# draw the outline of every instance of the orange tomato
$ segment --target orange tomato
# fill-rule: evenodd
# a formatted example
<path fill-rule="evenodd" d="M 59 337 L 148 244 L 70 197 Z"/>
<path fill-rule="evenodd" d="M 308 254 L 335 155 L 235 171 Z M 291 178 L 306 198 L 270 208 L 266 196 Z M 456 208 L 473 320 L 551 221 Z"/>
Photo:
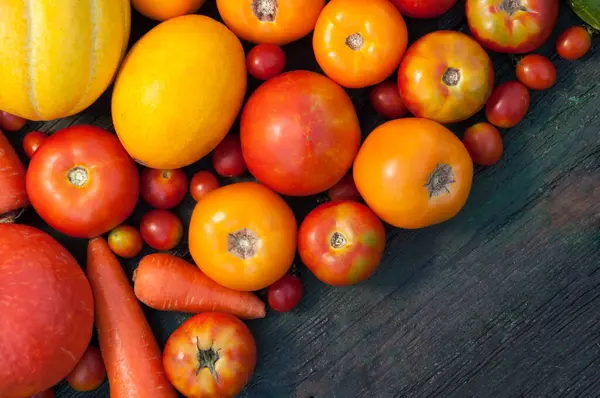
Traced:
<path fill-rule="evenodd" d="M 212 191 L 197 204 L 192 216 L 189 231 L 189 246 L 192 257 L 201 270 L 212 279 L 223 286 L 240 291 L 252 291 L 264 288 L 279 280 L 290 268 L 296 252 L 297 224 L 293 212 L 283 199 L 265 186 L 250 182 L 229 185 Z"/>
<path fill-rule="evenodd" d="M 454 31 L 437 31 L 426 35 L 414 43 L 407 51 L 399 69 L 398 82 L 402 98 L 413 115 L 430 119 L 443 123 L 451 123 L 466 120 L 482 109 L 492 92 L 494 85 L 494 71 L 492 61 L 484 49 L 474 40 L 465 34 Z"/>
<path fill-rule="evenodd" d="M 325 0 L 217 0 L 217 7 L 223 21 L 238 37 L 256 44 L 268 44 L 283 45 L 299 39 L 309 34 L 314 28 L 318 17 L 325 4 Z"/>
<path fill-rule="evenodd" d="M 473 163 L 467 150 L 460 140 L 447 128 L 431 120 L 418 118 L 405 118 L 391 121 L 379 126 L 368 136 L 360 150 L 354 165 L 354 178 L 358 189 L 369 207 L 381 218 L 388 223 L 397 227 L 409 229 L 420 228 L 443 222 L 455 216 L 465 204 L 471 188 L 473 173 Z"/>
<path fill-rule="evenodd" d="M 341 85 L 350 88 L 360 88 L 380 83 L 395 71 L 407 47 L 407 28 L 402 16 L 393 4 L 386 0 L 333 0 L 323 10 L 317 22 L 313 38 L 314 53 L 320 66 L 327 75 Z"/>
<path fill-rule="evenodd" d="M 183 15 L 196 13 L 205 2 L 205 0 L 135 0 L 131 1 L 133 7 L 139 12 L 145 16 L 153 20 L 162 21 Z"/>

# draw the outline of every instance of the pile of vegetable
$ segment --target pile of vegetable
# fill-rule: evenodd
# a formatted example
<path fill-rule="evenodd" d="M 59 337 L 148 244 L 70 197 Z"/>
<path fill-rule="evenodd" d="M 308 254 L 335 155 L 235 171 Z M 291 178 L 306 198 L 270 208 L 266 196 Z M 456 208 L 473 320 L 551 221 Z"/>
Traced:
<path fill-rule="evenodd" d="M 411 230 L 442 223 L 456 216 L 468 201 L 475 165 L 492 166 L 502 158 L 503 140 L 499 130 L 514 127 L 527 116 L 531 91 L 552 88 L 558 72 L 549 59 L 534 52 L 549 39 L 559 14 L 558 0 L 467 0 L 465 10 L 471 35 L 450 30 L 431 32 L 409 45 L 406 18 L 437 18 L 456 6 L 456 0 L 266 0 L 216 0 L 223 23 L 197 13 L 205 0 L 101 0 L 41 0 L 33 2 L 0 2 L 0 129 L 10 133 L 23 130 L 29 120 L 44 121 L 68 117 L 87 109 L 113 82 L 112 117 L 116 134 L 95 126 L 77 125 L 48 134 L 33 130 L 23 137 L 23 150 L 31 160 L 25 165 L 0 130 L 0 356 L 0 398 L 52 397 L 52 387 L 64 378 L 75 391 L 94 391 L 108 378 L 112 398 L 177 397 L 176 390 L 187 397 L 233 397 L 240 393 L 251 378 L 257 362 L 256 343 L 244 321 L 272 316 L 256 291 L 265 290 L 269 308 L 279 313 L 293 310 L 303 298 L 303 284 L 291 269 L 296 255 L 321 282 L 334 286 L 355 285 L 373 276 L 383 258 L 386 241 L 385 224 Z M 600 6 L 593 0 L 569 0 L 571 7 L 589 26 L 572 26 L 560 34 L 555 49 L 562 58 L 576 61 L 590 51 L 592 29 L 600 29 Z M 35 211 L 49 226 L 65 236 L 86 240 L 88 247 L 85 272 L 67 250 L 48 234 L 18 222 L 22 211 Z M 173 332 L 162 352 L 142 311 L 142 304 L 159 311 L 181 311 L 195 314 Z M 323 73 L 286 69 L 286 55 L 282 46 L 312 34 L 313 53 Z M 370 132 L 362 132 L 356 110 L 345 88 L 369 88 L 373 110 L 390 120 Z M 517 58 L 514 80 L 498 85 L 488 50 Z M 300 197 L 324 194 L 329 198 L 299 221 L 283 196 Z M 132 8 L 159 23 L 128 49 Z M 470 125 L 461 140 L 443 124 L 463 122 L 482 111 L 488 121 Z M 197 203 L 188 226 L 173 212 L 189 194 Z M 168 252 L 180 244 L 185 234 L 194 265 Z M 188 177 L 185 168 L 209 156 L 213 166 Z M 118 258 L 140 260 L 132 281 L 128 279 Z M 131 215 L 141 199 L 149 208 L 138 225 L 131 225 Z M 247 97 L 248 76 L 265 82 Z M 256 44 L 246 56 L 240 39 Z M 231 182 L 250 173 L 257 182 Z M 95 325 L 99 348 L 90 343 Z M 140 258 L 145 244 L 155 252 Z M 230 132 L 239 116 L 239 131 Z"/>

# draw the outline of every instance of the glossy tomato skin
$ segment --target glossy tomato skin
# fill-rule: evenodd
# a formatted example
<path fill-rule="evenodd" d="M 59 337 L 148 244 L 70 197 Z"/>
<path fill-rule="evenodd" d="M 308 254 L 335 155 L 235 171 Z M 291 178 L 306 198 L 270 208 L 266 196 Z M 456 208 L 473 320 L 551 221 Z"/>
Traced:
<path fill-rule="evenodd" d="M 141 177 L 141 197 L 151 206 L 158 209 L 171 209 L 179 205 L 186 195 L 188 187 L 188 180 L 184 171 L 180 169 L 166 170 L 151 169 L 147 168 L 143 170 Z"/>
<path fill-rule="evenodd" d="M 4 111 L 0 111 L 0 129 L 5 131 L 14 132 L 19 130 L 24 127 L 27 122 L 27 120 L 23 118 L 9 113 Z"/>
<path fill-rule="evenodd" d="M 33 155 L 46 140 L 48 137 L 47 135 L 41 132 L 37 131 L 32 131 L 25 136 L 23 140 L 23 148 L 27 156 L 31 158 Z"/>
<path fill-rule="evenodd" d="M 426 35 L 414 43 L 408 50 L 400 66 L 398 74 L 398 83 L 401 95 L 407 107 L 413 115 L 437 121 L 441 123 L 452 123 L 466 120 L 483 108 L 493 89 L 494 83 L 494 69 L 490 57 L 478 43 L 463 33 L 452 31 L 437 31 Z"/>
<path fill-rule="evenodd" d="M 267 80 L 276 76 L 282 73 L 285 67 L 286 57 L 281 47 L 270 44 L 260 44 L 251 49 L 251 50 L 248 54 L 246 63 L 248 71 L 253 77 L 259 80 Z"/>
<path fill-rule="evenodd" d="M 583 26 L 573 26 L 563 31 L 557 40 L 556 47 L 558 54 L 563 58 L 569 60 L 577 60 L 587 54 L 591 47 L 592 43 L 590 34 Z"/>
<path fill-rule="evenodd" d="M 368 207 L 353 201 L 333 201 L 319 206 L 308 215 L 301 224 L 299 232 L 298 248 L 301 259 L 319 280 L 327 284 L 338 286 L 354 285 L 368 278 L 375 272 L 381 261 L 386 241 L 386 235 L 384 226 L 377 216 Z"/>
<path fill-rule="evenodd" d="M 168 339 L 163 354 L 163 362 L 166 375 L 169 380 L 178 391 L 188 397 L 219 398 L 232 398 L 238 395 L 250 380 L 255 369 L 257 357 L 256 343 L 248 327 L 240 320 L 231 315 L 213 312 L 195 315 L 182 324 Z M 216 358 L 216 353 L 219 359 L 214 362 L 209 358 Z M 209 364 L 214 365 L 214 374 L 211 370 Z M 199 358 L 208 359 L 203 364 Z"/>
<path fill-rule="evenodd" d="M 528 88 L 534 90 L 544 90 L 550 88 L 555 84 L 557 75 L 556 69 L 550 60 L 543 56 L 536 54 L 531 54 L 522 58 L 518 63 L 516 69 L 516 73 L 518 80 Z"/>
<path fill-rule="evenodd" d="M 131 215 L 138 200 L 140 187 L 139 173 L 136 164 L 129 156 L 115 135 L 97 127 L 84 125 L 66 128 L 51 135 L 31 160 L 27 173 L 27 193 L 36 212 L 53 228 L 69 236 L 79 238 L 90 238 L 104 234 L 120 224 Z"/>
<path fill-rule="evenodd" d="M 244 158 L 250 171 L 259 181 L 277 192 L 291 196 L 308 196 L 325 191 L 337 183 L 350 168 L 360 145 L 361 137 L 360 125 L 353 104 L 347 93 L 337 84 L 323 75 L 307 71 L 291 71 L 276 77 L 264 83 L 252 94 L 243 111 L 241 119 L 241 141 Z"/>
<path fill-rule="evenodd" d="M 71 388 L 77 391 L 84 392 L 95 390 L 102 384 L 106 377 L 106 369 L 99 349 L 91 345 L 86 351 L 75 367 L 66 379 Z"/>
<path fill-rule="evenodd" d="M 463 138 L 463 142 L 475 164 L 483 166 L 490 166 L 496 163 L 501 159 L 503 151 L 503 143 L 502 138 L 498 130 L 492 125 L 488 123 L 477 123 L 467 129 Z"/>
<path fill-rule="evenodd" d="M 140 232 L 134 227 L 127 225 L 122 225 L 109 232 L 108 241 L 109 246 L 114 253 L 123 258 L 129 259 L 137 256 L 143 250 L 143 241 Z"/>
<path fill-rule="evenodd" d="M 268 288 L 268 294 L 267 292 L 269 306 L 274 310 L 278 312 L 289 312 L 299 304 L 303 295 L 303 289 L 301 280 L 297 277 L 286 273 L 280 280 L 276 282 Z"/>
<path fill-rule="evenodd" d="M 152 210 L 144 215 L 140 223 L 140 232 L 143 239 L 151 248 L 158 250 L 171 250 L 180 243 L 184 232 L 182 222 L 171 212 L 164 210 Z"/>
<path fill-rule="evenodd" d="M 388 119 L 395 119 L 407 116 L 408 110 L 400 94 L 398 86 L 395 82 L 387 81 L 379 84 L 372 89 L 369 96 L 371 105 L 376 112 Z"/>
<path fill-rule="evenodd" d="M 437 18 L 443 15 L 447 12 L 456 4 L 457 0 L 391 0 L 392 2 L 400 11 L 404 15 L 412 18 L 423 19 Z"/>
<path fill-rule="evenodd" d="M 362 200 L 360 193 L 356 187 L 352 173 L 350 172 L 345 176 L 333 187 L 328 190 L 328 195 L 331 201 L 345 200 L 351 200 L 359 202 Z"/>
<path fill-rule="evenodd" d="M 530 95 L 526 87 L 522 83 L 515 81 L 510 81 L 500 85 L 495 89 L 486 106 L 486 117 L 490 123 L 498 127 L 505 128 L 509 128 L 513 127 L 523 120 L 529 108 L 530 102 Z"/>
<path fill-rule="evenodd" d="M 313 36 L 313 48 L 318 63 L 328 77 L 345 87 L 352 88 L 361 88 L 380 83 L 395 71 L 407 47 L 408 36 L 406 25 L 402 16 L 388 0 L 335 0 L 327 4 L 317 22 Z"/>
<path fill-rule="evenodd" d="M 189 231 L 189 249 L 196 263 L 205 274 L 221 285 L 238 291 L 253 291 L 265 288 L 277 281 L 289 270 L 295 257 L 297 241 L 297 224 L 293 212 L 284 200 L 265 186 L 256 183 L 247 182 L 233 184 L 220 188 L 210 193 L 197 204 L 192 215 Z"/>
<path fill-rule="evenodd" d="M 384 221 L 399 228 L 412 229 L 422 228 L 449 220 L 461 210 L 466 202 L 471 189 L 473 174 L 473 165 L 470 155 L 463 144 L 450 130 L 432 120 L 417 118 L 404 118 L 388 122 L 375 129 L 364 142 L 354 164 L 354 179 L 358 189 L 368 206 Z"/>
<path fill-rule="evenodd" d="M 224 139 L 216 148 L 213 154 L 213 167 L 218 174 L 224 177 L 238 177 L 243 175 L 247 170 L 247 166 L 245 162 L 242 150 L 240 138 L 238 135 L 227 135 Z"/>
<path fill-rule="evenodd" d="M 559 0 L 466 0 L 466 13 L 471 32 L 481 44 L 491 50 L 502 53 L 527 53 L 535 50 L 543 44 L 549 37 L 557 21 L 559 9 Z"/>
<path fill-rule="evenodd" d="M 208 171 L 198 171 L 192 178 L 190 184 L 190 193 L 194 200 L 197 201 L 201 200 L 204 197 L 210 192 L 220 187 L 220 183 L 215 175 Z"/>

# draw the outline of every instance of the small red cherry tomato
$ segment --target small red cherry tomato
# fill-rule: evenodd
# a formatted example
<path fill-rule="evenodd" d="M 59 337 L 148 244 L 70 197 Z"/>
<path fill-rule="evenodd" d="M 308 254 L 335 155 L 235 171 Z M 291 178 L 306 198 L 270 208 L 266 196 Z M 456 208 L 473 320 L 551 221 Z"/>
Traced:
<path fill-rule="evenodd" d="M 247 67 L 250 74 L 255 78 L 259 80 L 267 80 L 276 76 L 282 73 L 284 69 L 286 60 L 285 54 L 281 48 L 272 44 L 260 44 L 252 48 L 247 57 Z"/>
<path fill-rule="evenodd" d="M 150 211 L 143 216 L 140 225 L 140 231 L 143 239 L 151 248 L 158 250 L 170 250 L 179 244 L 183 236 L 183 226 L 181 221 L 173 214 L 168 211 L 159 209 Z"/>
<path fill-rule="evenodd" d="M 24 127 L 27 122 L 27 120 L 18 116 L 16 116 L 4 111 L 0 111 L 0 129 L 11 132 L 17 131 Z"/>
<path fill-rule="evenodd" d="M 395 82 L 385 81 L 375 86 L 370 93 L 370 101 L 372 106 L 376 112 L 388 119 L 395 119 L 403 117 L 407 115 L 408 109 L 400 95 L 400 92 L 398 86 Z"/>
<path fill-rule="evenodd" d="M 103 382 L 106 377 L 106 369 L 99 349 L 93 346 L 89 346 L 87 350 L 77 364 L 71 373 L 67 377 L 66 379 L 69 385 L 76 391 L 85 392 L 97 389 Z"/>
<path fill-rule="evenodd" d="M 519 81 L 524 84 L 528 88 L 534 90 L 544 90 L 553 86 L 556 82 L 557 72 L 555 67 L 549 59 L 541 55 L 535 54 L 530 54 L 521 59 L 518 63 L 516 69 L 516 75 Z"/>
<path fill-rule="evenodd" d="M 143 247 L 143 241 L 140 232 L 134 227 L 127 225 L 121 225 L 110 232 L 108 238 L 108 244 L 112 251 L 119 256 L 128 259 L 137 256 L 141 251 Z"/>
<path fill-rule="evenodd" d="M 160 209 L 171 209 L 179 205 L 184 198 L 188 188 L 188 180 L 183 170 L 179 169 L 170 170 L 144 169 L 141 178 L 141 196 L 150 206 Z"/>
<path fill-rule="evenodd" d="M 329 198 L 333 201 L 344 200 L 350 200 L 358 202 L 362 201 L 362 198 L 355 184 L 352 172 L 347 174 L 347 175 L 343 177 L 341 181 L 337 183 L 334 187 L 330 188 L 328 191 Z"/>
<path fill-rule="evenodd" d="M 23 148 L 28 157 L 31 158 L 48 137 L 47 135 L 39 131 L 32 131 L 25 136 L 23 140 Z"/>
<path fill-rule="evenodd" d="M 223 140 L 216 148 L 213 154 L 213 166 L 218 174 L 224 177 L 238 177 L 242 175 L 246 172 L 247 168 L 243 155 L 241 146 L 240 137 L 237 135 L 228 135 Z"/>
<path fill-rule="evenodd" d="M 190 193 L 195 201 L 199 201 L 210 192 L 220 187 L 220 184 L 216 176 L 212 173 L 208 171 L 198 171 L 192 178 L 190 184 Z"/>
<path fill-rule="evenodd" d="M 298 277 L 288 274 L 287 274 L 268 288 L 268 303 L 272 309 L 278 312 L 286 312 L 290 311 L 298 305 L 303 295 L 303 289 L 301 281 Z"/>
<path fill-rule="evenodd" d="M 497 128 L 488 123 L 479 123 L 472 126 L 467 129 L 463 138 L 463 142 L 467 149 L 474 163 L 483 166 L 491 166 L 499 161 L 503 152 L 503 143 L 502 138 Z"/>
<path fill-rule="evenodd" d="M 518 124 L 526 116 L 530 103 L 530 95 L 527 89 L 523 84 L 516 81 L 509 81 L 495 88 L 486 106 L 486 115 L 489 122 L 498 127 L 505 128 L 509 128 Z"/>
<path fill-rule="evenodd" d="M 47 390 L 43 391 L 34 395 L 28 398 L 55 398 L 55 394 L 52 388 Z"/>
<path fill-rule="evenodd" d="M 577 60 L 587 54 L 591 47 L 592 43 L 590 34 L 583 26 L 574 26 L 568 28 L 562 32 L 557 41 L 556 48 L 559 55 L 563 58 L 569 60 Z"/>

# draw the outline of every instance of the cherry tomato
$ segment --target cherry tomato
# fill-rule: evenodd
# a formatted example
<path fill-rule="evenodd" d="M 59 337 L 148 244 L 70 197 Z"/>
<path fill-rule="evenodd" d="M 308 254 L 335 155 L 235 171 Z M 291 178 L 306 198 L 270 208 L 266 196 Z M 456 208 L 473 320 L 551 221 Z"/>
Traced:
<path fill-rule="evenodd" d="M 140 231 L 143 239 L 151 248 L 158 250 L 170 250 L 179 244 L 183 236 L 183 226 L 181 221 L 173 214 L 168 211 L 159 209 L 150 211 L 143 216 L 140 225 Z"/>
<path fill-rule="evenodd" d="M 555 84 L 557 75 L 556 68 L 548 58 L 537 54 L 530 54 L 521 59 L 517 65 L 516 69 L 516 73 L 518 80 L 531 90 L 544 90 L 549 88 Z"/>
<path fill-rule="evenodd" d="M 110 232 L 108 239 L 108 243 L 112 251 L 120 257 L 128 259 L 137 256 L 141 251 L 143 247 L 143 241 L 140 232 L 134 227 L 127 225 L 121 225 Z"/>
<path fill-rule="evenodd" d="M 238 177 L 244 174 L 248 170 L 243 156 L 240 138 L 238 135 L 228 135 L 223 140 L 216 148 L 213 154 L 213 167 L 218 174 L 224 177 Z"/>
<path fill-rule="evenodd" d="M 215 175 L 208 171 L 198 171 L 192 178 L 190 184 L 190 193 L 194 200 L 197 201 L 201 200 L 204 197 L 210 192 L 220 187 L 220 183 Z"/>
<path fill-rule="evenodd" d="M 516 81 L 509 81 L 495 88 L 486 106 L 486 115 L 489 122 L 498 127 L 505 128 L 509 128 L 514 126 L 521 122 L 527 113 L 530 103 L 530 95 L 527 89 L 523 84 Z"/>
<path fill-rule="evenodd" d="M 403 101 L 399 91 L 398 86 L 395 82 L 387 81 L 379 84 L 372 89 L 370 93 L 370 102 L 375 111 L 388 119 L 395 119 L 403 117 L 407 115 L 408 109 Z"/>
<path fill-rule="evenodd" d="M 255 340 L 247 326 L 240 320 L 231 315 L 222 313 L 209 312 L 195 315 L 182 324 L 168 339 L 163 354 L 163 364 L 167 378 L 179 392 L 188 397 L 236 397 L 250 380 L 256 366 L 257 352 Z"/>
<path fill-rule="evenodd" d="M 0 111 L 0 129 L 11 132 L 17 131 L 24 127 L 27 122 L 27 120 L 18 116 L 16 116 L 4 111 Z"/>
<path fill-rule="evenodd" d="M 301 281 L 298 277 L 287 274 L 268 288 L 268 301 L 271 308 L 278 312 L 286 312 L 290 311 L 298 305 L 303 295 L 303 289 Z"/>
<path fill-rule="evenodd" d="M 183 170 L 179 169 L 168 170 L 148 169 L 144 169 L 141 178 L 141 196 L 150 206 L 160 209 L 171 209 L 179 205 L 184 198 L 188 188 L 188 180 Z"/>
<path fill-rule="evenodd" d="M 47 390 L 43 391 L 34 395 L 28 398 L 55 398 L 55 394 L 52 388 Z"/>
<path fill-rule="evenodd" d="M 563 58 L 569 60 L 577 60 L 587 54 L 591 47 L 592 43 L 590 34 L 583 26 L 574 26 L 568 28 L 562 32 L 557 41 L 556 48 L 559 55 Z"/>
<path fill-rule="evenodd" d="M 246 63 L 247 63 L 248 72 L 255 78 L 261 80 L 267 80 L 282 73 L 284 69 L 286 60 L 285 54 L 280 47 L 272 44 L 261 44 L 254 47 L 248 54 Z"/>
<path fill-rule="evenodd" d="M 67 377 L 66 379 L 71 388 L 77 391 L 84 392 L 95 390 L 102 384 L 106 377 L 106 369 L 99 349 L 93 346 L 89 346 L 87 350 L 72 371 Z"/>
<path fill-rule="evenodd" d="M 334 201 L 341 200 L 351 200 L 359 202 L 363 199 L 362 198 L 355 184 L 353 175 L 350 173 L 345 176 L 333 187 L 328 190 L 328 194 L 330 199 Z"/>
<path fill-rule="evenodd" d="M 483 166 L 490 166 L 496 163 L 501 159 L 503 151 L 503 143 L 502 138 L 497 128 L 488 123 L 478 123 L 467 129 L 463 138 L 463 142 L 475 164 Z"/>
<path fill-rule="evenodd" d="M 25 136 L 23 140 L 23 148 L 27 156 L 31 158 L 33 155 L 46 140 L 48 137 L 47 135 L 41 132 L 37 131 L 32 131 Z"/>
<path fill-rule="evenodd" d="M 391 0 L 393 4 L 395 4 L 402 14 L 412 18 L 425 19 L 440 17 L 450 10 L 457 2 L 457 0 Z"/>

